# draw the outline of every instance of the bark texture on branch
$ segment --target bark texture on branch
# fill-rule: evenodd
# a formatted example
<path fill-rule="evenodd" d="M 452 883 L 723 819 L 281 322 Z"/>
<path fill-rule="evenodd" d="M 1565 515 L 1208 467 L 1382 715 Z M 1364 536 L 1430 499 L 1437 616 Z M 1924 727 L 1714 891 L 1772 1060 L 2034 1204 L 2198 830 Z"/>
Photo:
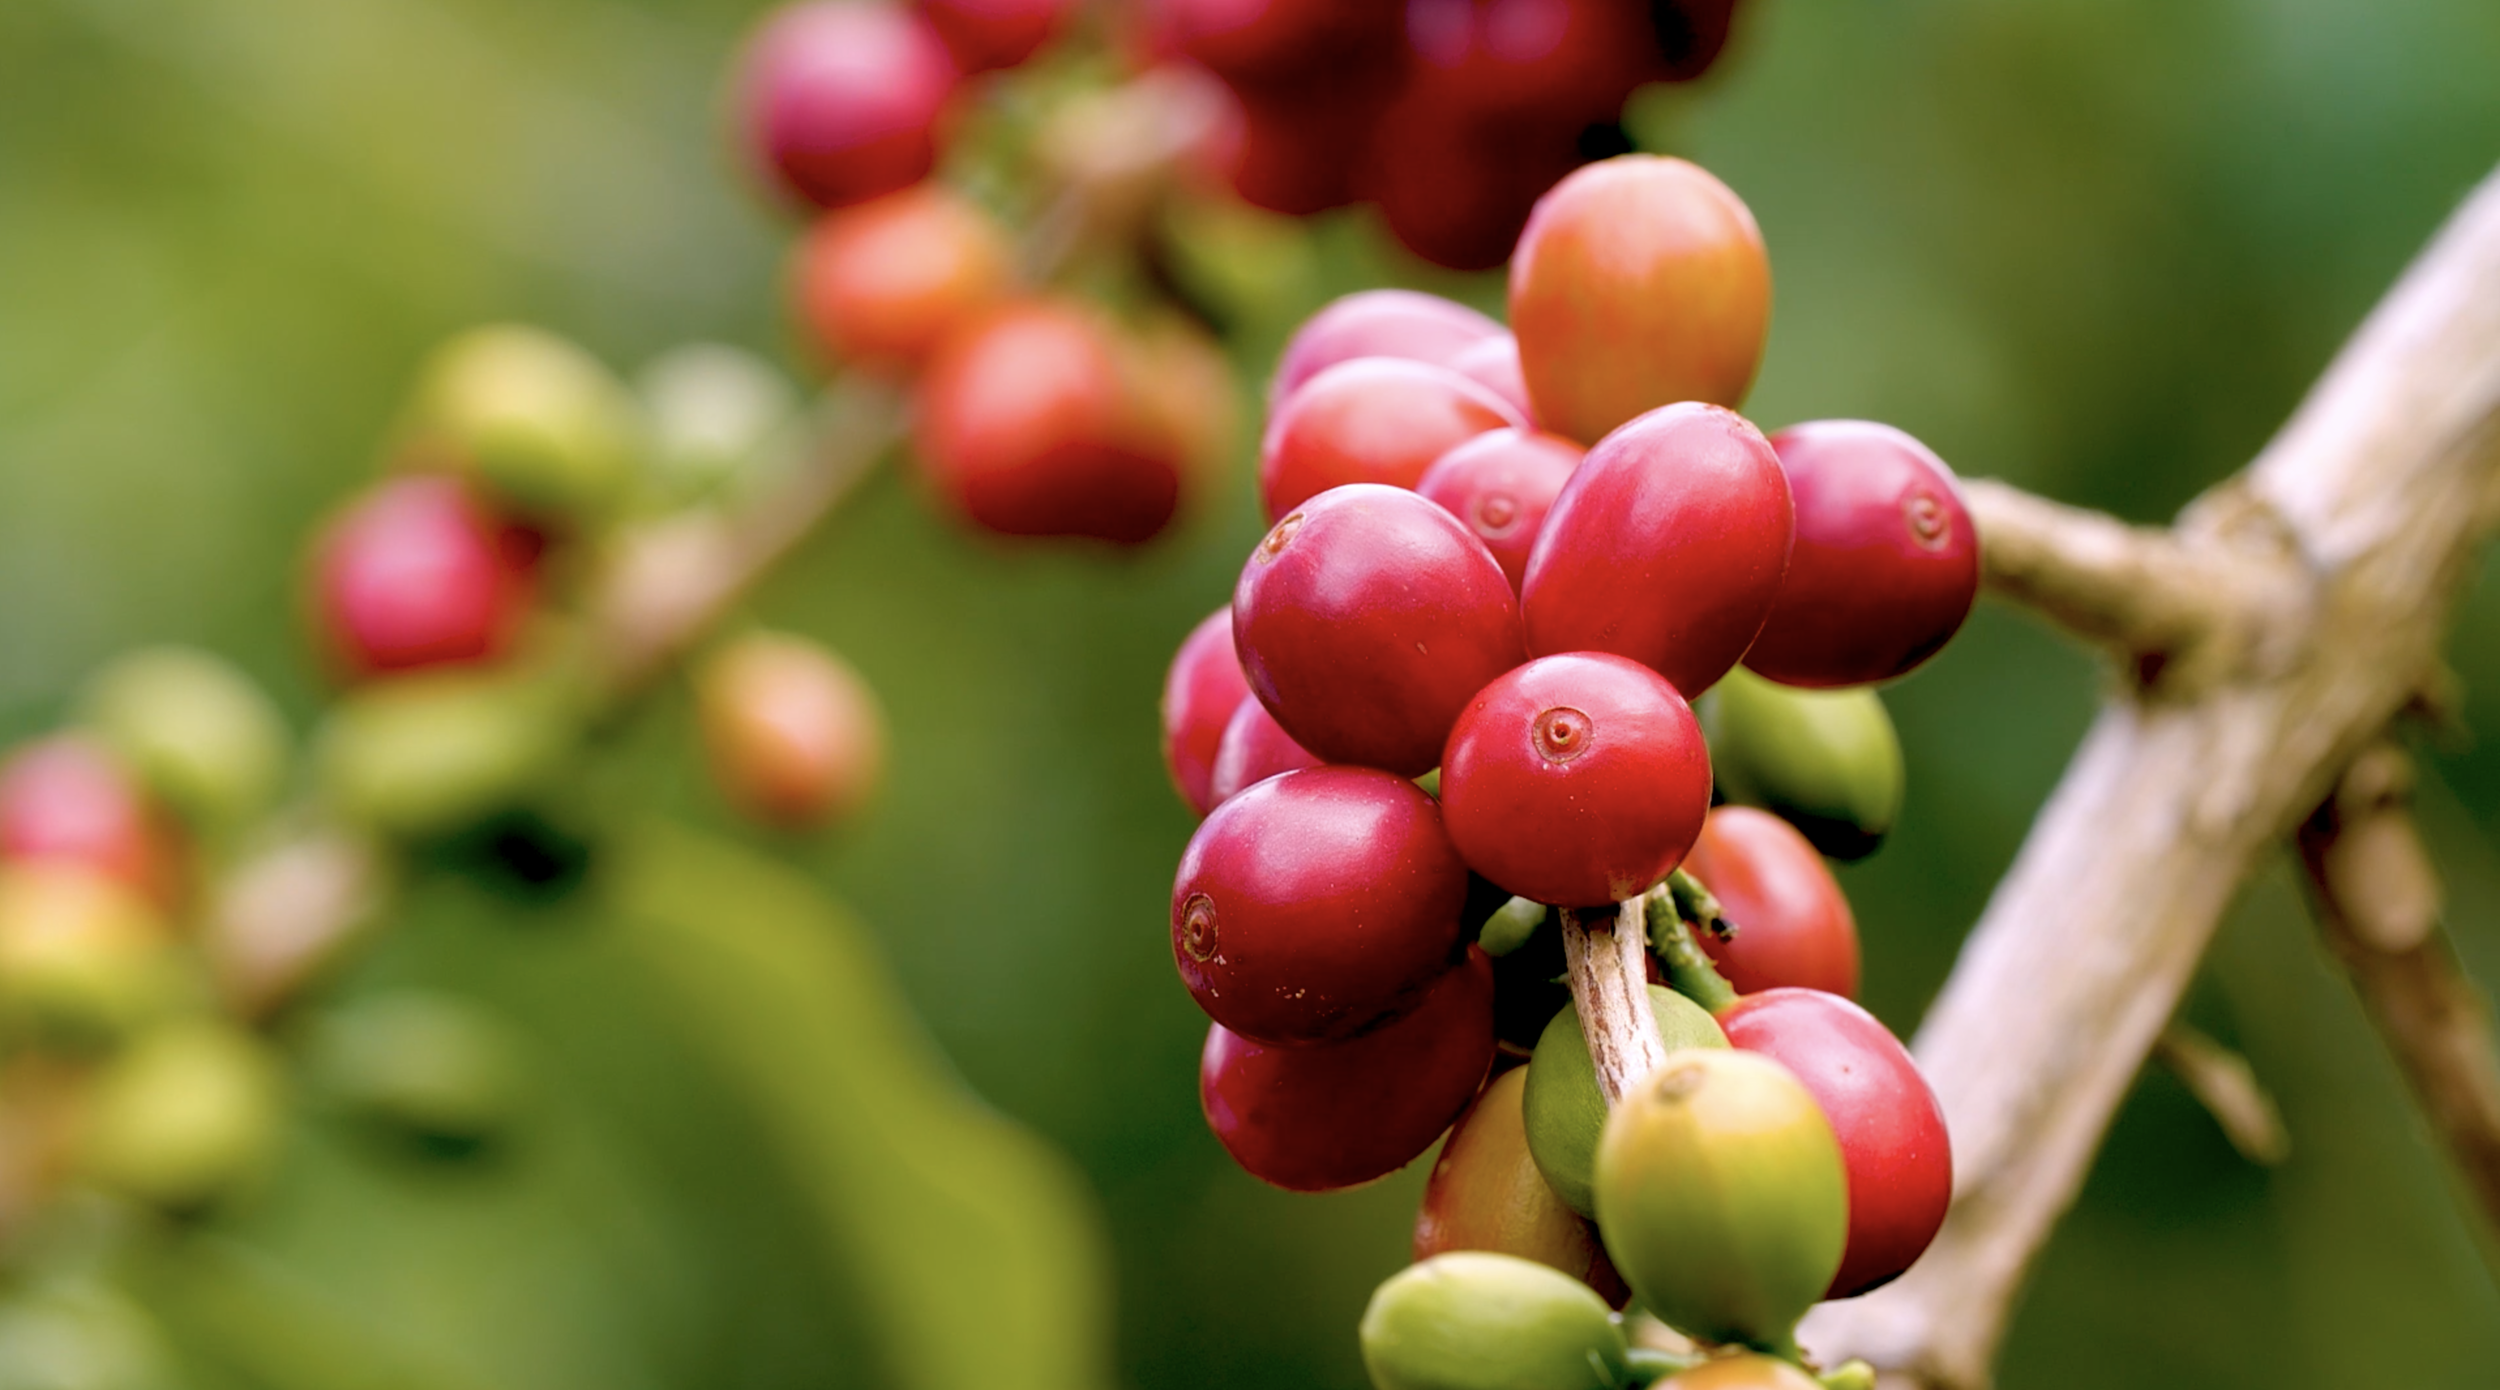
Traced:
<path fill-rule="evenodd" d="M 2146 589 L 2177 593 L 2220 564 L 2234 577 L 2209 614 L 2110 698 L 1991 901 L 1913 1046 L 1943 1104 L 1955 1143 L 1956 1203 L 1934 1248 L 1895 1285 L 1813 1313 L 1803 1339 L 1826 1362 L 1863 1355 L 1900 1383 L 1983 1387 L 2020 1281 L 2079 1187 L 2113 1112 L 2167 1022 L 2253 856 L 2296 828 L 2344 769 L 2435 674 L 2449 614 L 2490 515 L 2500 471 L 2500 177 L 2487 180 L 2357 332 L 2283 429 L 2250 468 L 2193 503 L 2164 542 L 2135 545 L 2131 558 L 2161 572 Z M 2109 600 L 2108 562 L 2043 562 L 2043 549 L 2088 557 L 2110 540 L 2101 526 L 2059 528 L 2052 513 L 1980 505 L 1984 563 L 1991 584 L 2065 618 Z M 2172 627 L 2119 616 L 2093 634 L 2113 640 Z"/>

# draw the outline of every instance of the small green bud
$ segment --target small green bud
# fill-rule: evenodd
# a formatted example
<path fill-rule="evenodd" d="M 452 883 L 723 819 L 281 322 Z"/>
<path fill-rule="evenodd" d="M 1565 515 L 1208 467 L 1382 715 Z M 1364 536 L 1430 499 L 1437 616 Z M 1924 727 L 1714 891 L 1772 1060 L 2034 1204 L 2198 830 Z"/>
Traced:
<path fill-rule="evenodd" d="M 1548 1024 L 1532 1052 L 1523 1103 L 1530 1152 L 1547 1181 L 1571 1208 L 1585 1217 L 1595 1212 L 1591 1167 L 1608 1110 L 1575 1008 L 1567 1004 Z M 1728 1048 L 1729 1042 L 1717 1022 L 1695 1002 L 1665 987 L 1648 986 L 1659 1038 L 1669 1053 L 1682 1048 Z"/>
<path fill-rule="evenodd" d="M 380 1129 L 437 1149 L 466 1151 L 490 1144 L 512 1124 L 527 1099 L 516 1043 L 504 1026 L 484 1010 L 456 998 L 403 990 L 352 1002 L 319 1021 L 311 1039 L 311 1071 L 325 1097 L 342 1111 Z"/>
<path fill-rule="evenodd" d="M 1852 861 L 1872 853 L 1897 819 L 1904 793 L 1904 762 L 1897 734 L 1878 694 L 1872 687 L 1808 691 L 1775 684 L 1740 667 L 1730 672 L 1704 699 L 1699 706 L 1720 794 L 1730 802 L 1764 808 L 1794 823 L 1825 855 Z"/>
<path fill-rule="evenodd" d="M 573 519 L 600 512 L 616 501 L 631 479 L 639 429 L 634 399 L 601 363 L 570 341 L 531 326 L 499 325 L 470 330 L 446 342 L 429 360 L 415 395 L 405 448 L 415 463 L 467 475 L 511 512 L 533 519 Z"/>
<path fill-rule="evenodd" d="M 225 1023 L 204 1020 L 164 1026 L 140 1037 L 99 1079 L 80 1151 L 85 1171 L 101 1185 L 168 1211 L 187 1212 L 203 1209 L 257 1177 L 273 1149 L 280 1113 L 278 1070 L 263 1044 L 249 1033 Z"/>
<path fill-rule="evenodd" d="M 154 796 L 199 827 L 230 826 L 265 808 L 275 794 L 286 769 L 287 735 L 277 712 L 264 693 L 231 664 L 204 651 L 171 646 L 140 650 L 119 658 L 89 681 L 82 703 L 83 721 L 130 767 Z"/>
<path fill-rule="evenodd" d="M 452 670 L 417 674 L 364 686 L 336 706 L 319 735 L 316 756 L 321 787 L 346 816 L 385 834 L 412 839 L 443 837 L 522 804 L 551 784 L 566 762 L 578 735 L 580 715 L 566 691 L 547 679 L 511 673 Z"/>
<path fill-rule="evenodd" d="M 1375 1291 L 1359 1327 L 1364 1362 L 1375 1390 L 1617 1390 L 1627 1379 L 1625 1338 L 1606 1303 L 1583 1282 L 1536 1262 L 1502 1254 L 1469 1251 L 1443 1253 L 1394 1275 Z"/>

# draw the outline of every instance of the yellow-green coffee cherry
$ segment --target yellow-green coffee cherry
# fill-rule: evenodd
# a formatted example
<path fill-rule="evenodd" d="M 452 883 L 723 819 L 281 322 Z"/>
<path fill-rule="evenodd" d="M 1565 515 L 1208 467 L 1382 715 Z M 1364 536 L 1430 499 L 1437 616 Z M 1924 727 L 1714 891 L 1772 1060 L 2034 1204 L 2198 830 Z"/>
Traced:
<path fill-rule="evenodd" d="M 60 1268 L 72 1261 L 52 1260 L 51 1276 L 15 1279 L 6 1298 L 0 1300 L 0 1385 L 16 1390 L 174 1390 L 188 1382 L 177 1370 L 162 1334 L 147 1313 L 90 1271 L 67 1272 Z"/>
<path fill-rule="evenodd" d="M 1778 685 L 1741 668 L 1730 672 L 1699 707 L 1720 795 L 1732 803 L 1763 807 L 1794 823 L 1827 856 L 1853 860 L 1871 854 L 1897 819 L 1904 792 L 1903 758 L 1896 731 L 1873 687 L 1810 691 Z"/>
<path fill-rule="evenodd" d="M 1471 1251 L 1443 1253 L 1398 1273 L 1376 1289 L 1359 1327 L 1363 1357 L 1375 1390 L 1616 1390 L 1627 1378 L 1626 1341 L 1608 1306 L 1587 1285 L 1544 1265 L 1508 1255 Z"/>
<path fill-rule="evenodd" d="M 597 513 L 616 501 L 632 479 L 639 427 L 634 400 L 608 370 L 579 346 L 543 330 L 519 325 L 495 325 L 465 332 L 440 347 L 425 367 L 414 401 L 404 450 L 410 464 L 467 475 L 511 513 L 535 520 L 560 521 Z"/>
<path fill-rule="evenodd" d="M 546 681 L 498 672 L 445 671 L 406 676 L 358 688 L 335 708 L 321 732 L 316 753 L 321 787 L 347 817 L 385 834 L 418 840 L 449 835 L 524 803 L 551 784 L 568 759 L 578 727 L 578 712 L 567 693 Z"/>
<path fill-rule="evenodd" d="M 152 905 L 124 883 L 81 868 L 30 862 L 0 870 L 0 1036 L 80 1050 L 106 1044 L 168 1011 L 180 1000 L 183 978 L 169 946 L 167 926 Z"/>
<path fill-rule="evenodd" d="M 200 650 L 169 646 L 141 650 L 121 657 L 91 679 L 82 702 L 83 720 L 141 779 L 153 795 L 199 828 L 233 825 L 265 807 L 276 793 L 286 767 L 287 741 L 284 726 L 267 696 L 229 662 Z"/>
<path fill-rule="evenodd" d="M 162 1209 L 183 1213 L 203 1209 L 256 1178 L 273 1150 L 280 1114 L 278 1071 L 262 1043 L 251 1034 L 226 1023 L 203 1020 L 163 1026 L 137 1039 L 99 1078 L 82 1139 L 83 1170 L 98 1184 Z"/>
<path fill-rule="evenodd" d="M 489 1145 L 510 1127 L 527 1100 L 516 1043 L 502 1024 L 476 1006 L 454 998 L 415 991 L 402 991 L 354 1001 L 322 1019 L 312 1033 L 311 1070 L 324 1097 L 341 1111 L 384 1132 L 435 1150 L 463 1153 Z"/>
<path fill-rule="evenodd" d="M 1550 1185 L 1572 1209 L 1584 1216 L 1595 1215 L 1591 1170 L 1607 1110 L 1575 1008 L 1567 1005 L 1549 1023 L 1534 1048 L 1525 1086 L 1523 1109 L 1531 1154 Z M 1698 1005 L 1674 991 L 1653 984 L 1648 990 L 1661 1041 L 1669 1053 L 1684 1048 L 1728 1048 L 1728 1040 L 1716 1021 Z"/>
<path fill-rule="evenodd" d="M 1596 1215 L 1609 1256 L 1645 1306 L 1677 1329 L 1707 1340 L 1789 1351 L 1797 1318 L 1823 1295 L 1839 1265 L 1847 1233 L 1846 1179 L 1837 1139 L 1811 1094 L 1779 1063 L 1747 1051 L 1690 1049 L 1675 1053 L 1628 1092 L 1608 1116 L 1594 1162 Z"/>
<path fill-rule="evenodd" d="M 769 472 L 794 439 L 792 428 L 798 413 L 796 393 L 783 375 L 757 354 L 724 344 L 698 343 L 676 348 L 650 363 L 636 382 L 650 426 L 650 481 L 658 502 L 672 506 L 741 492 Z"/>

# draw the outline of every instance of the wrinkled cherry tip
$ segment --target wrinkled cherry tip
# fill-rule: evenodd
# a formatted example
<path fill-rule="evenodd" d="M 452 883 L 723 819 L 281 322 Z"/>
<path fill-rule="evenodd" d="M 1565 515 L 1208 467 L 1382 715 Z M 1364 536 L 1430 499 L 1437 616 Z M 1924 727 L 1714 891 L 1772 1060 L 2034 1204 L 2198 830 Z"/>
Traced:
<path fill-rule="evenodd" d="M 1274 526 L 1258 547 L 1258 556 L 1263 561 L 1272 560 L 1287 547 L 1304 522 L 1304 514 L 1298 511 L 1289 514 Z"/>
<path fill-rule="evenodd" d="M 1904 500 L 1903 513 L 1914 540 L 1923 547 L 1931 550 L 1942 549 L 1950 539 L 1951 524 L 1945 506 L 1930 493 L 1922 490 L 1914 493 Z"/>
<path fill-rule="evenodd" d="M 1593 723 L 1584 712 L 1570 707 L 1556 707 L 1541 712 L 1532 724 L 1532 738 L 1539 755 L 1549 762 L 1559 764 L 1569 762 L 1586 752 L 1593 740 Z"/>
<path fill-rule="evenodd" d="M 1193 894 L 1185 903 L 1182 930 L 1182 948 L 1191 959 L 1203 963 L 1213 959 L 1217 953 L 1218 941 L 1217 920 L 1214 904 L 1206 894 Z"/>

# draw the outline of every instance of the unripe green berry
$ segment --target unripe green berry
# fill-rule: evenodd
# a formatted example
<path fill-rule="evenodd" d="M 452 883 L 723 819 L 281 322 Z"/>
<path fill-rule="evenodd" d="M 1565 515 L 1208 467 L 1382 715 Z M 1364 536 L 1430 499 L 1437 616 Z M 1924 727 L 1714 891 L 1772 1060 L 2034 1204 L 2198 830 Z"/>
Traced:
<path fill-rule="evenodd" d="M 632 396 L 601 363 L 570 341 L 531 326 L 497 325 L 472 329 L 446 342 L 429 360 L 415 395 L 405 448 L 410 463 L 466 475 L 512 514 L 535 520 L 572 520 L 599 513 L 616 501 L 631 479 L 640 425 Z"/>
<path fill-rule="evenodd" d="M 316 754 L 320 785 L 336 807 L 349 818 L 390 836 L 418 839 L 446 836 L 527 801 L 550 784 L 563 766 L 577 736 L 579 716 L 564 692 L 539 679 L 508 673 L 449 670 L 407 676 L 359 688 L 334 708 L 319 736 Z"/>
<path fill-rule="evenodd" d="M 1591 1168 L 1608 1111 L 1575 1007 L 1566 1005 L 1549 1023 L 1538 1039 L 1529 1065 L 1523 1107 L 1530 1151 L 1548 1182 L 1573 1210 L 1584 1216 L 1595 1215 Z M 1651 984 L 1648 989 L 1659 1038 L 1668 1052 L 1689 1048 L 1728 1048 L 1728 1040 L 1716 1021 L 1695 1002 L 1667 988 Z"/>
<path fill-rule="evenodd" d="M 1827 856 L 1852 860 L 1871 854 L 1897 819 L 1904 793 L 1904 764 L 1897 734 L 1877 692 L 1871 687 L 1811 691 L 1778 685 L 1740 667 L 1730 672 L 1699 704 L 1720 795 L 1731 802 L 1765 808 L 1792 822 Z"/>
<path fill-rule="evenodd" d="M 478 1007 L 455 998 L 416 991 L 401 991 L 354 1001 L 319 1021 L 311 1039 L 311 1069 L 326 1100 L 356 1119 L 431 1148 L 465 1152 L 491 1143 L 511 1125 L 528 1099 L 515 1041 L 501 1023 Z"/>
<path fill-rule="evenodd" d="M 140 1037 L 99 1079 L 82 1139 L 81 1156 L 85 1172 L 101 1185 L 168 1211 L 187 1212 L 204 1208 L 256 1178 L 273 1149 L 280 1113 L 278 1071 L 264 1045 L 255 1036 L 225 1023 L 202 1020 L 166 1026 Z"/>
<path fill-rule="evenodd" d="M 1501 1253 L 1467 1251 L 1443 1253 L 1394 1275 L 1375 1291 L 1359 1327 L 1364 1361 L 1375 1390 L 1616 1390 L 1627 1378 L 1626 1341 L 1608 1306 L 1584 1283 L 1541 1264 Z"/>
<path fill-rule="evenodd" d="M 131 768 L 156 798 L 199 827 L 231 826 L 267 806 L 285 773 L 286 731 L 273 705 L 257 686 L 225 660 L 195 649 L 166 646 L 129 653 L 102 670 L 87 685 L 82 704 L 83 721 Z"/>

